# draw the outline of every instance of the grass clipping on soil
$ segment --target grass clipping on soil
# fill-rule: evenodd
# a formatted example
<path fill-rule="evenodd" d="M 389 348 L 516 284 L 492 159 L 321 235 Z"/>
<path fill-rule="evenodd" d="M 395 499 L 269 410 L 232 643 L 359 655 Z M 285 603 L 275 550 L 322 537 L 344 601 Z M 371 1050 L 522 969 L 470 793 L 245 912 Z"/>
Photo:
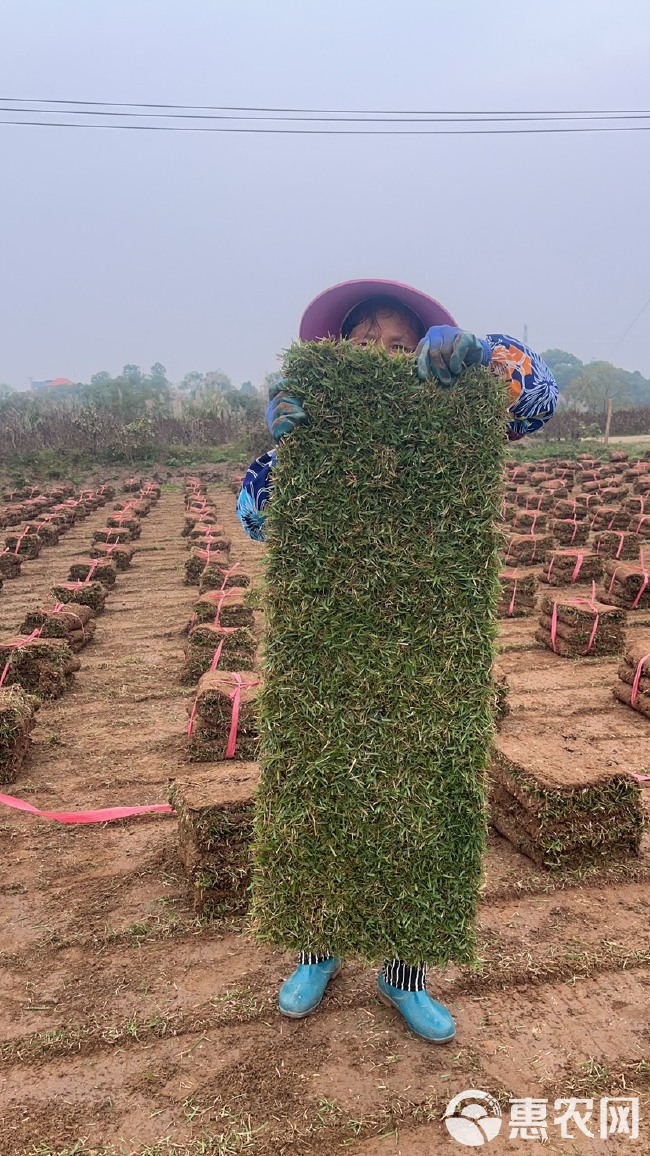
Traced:
<path fill-rule="evenodd" d="M 492 728 L 492 665 L 498 580 L 497 533 L 505 404 L 498 380 L 486 370 L 470 370 L 450 389 L 418 381 L 411 356 L 389 357 L 383 350 L 323 343 L 292 346 L 284 368 L 292 394 L 303 401 L 312 423 L 279 444 L 268 523 L 267 630 L 260 704 L 262 775 L 256 814 L 253 916 L 259 938 L 287 949 L 307 948 L 374 959 L 396 956 L 438 964 L 474 958 L 475 924 L 485 832 L 485 773 Z"/>

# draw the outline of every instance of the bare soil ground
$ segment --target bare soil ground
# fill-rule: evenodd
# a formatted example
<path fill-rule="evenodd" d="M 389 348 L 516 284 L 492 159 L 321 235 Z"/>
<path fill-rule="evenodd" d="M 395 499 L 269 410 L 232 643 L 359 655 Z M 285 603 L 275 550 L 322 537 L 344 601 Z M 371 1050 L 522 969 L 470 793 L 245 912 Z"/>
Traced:
<path fill-rule="evenodd" d="M 404 1030 L 399 1017 L 376 1000 L 374 974 L 349 961 L 315 1015 L 302 1022 L 285 1021 L 276 1011 L 277 988 L 294 962 L 247 939 L 244 922 L 202 923 L 192 910 L 175 852 L 175 819 L 157 816 L 98 826 L 62 826 L 3 809 L 1 816 L 3 929 L 0 944 L 0 1153 L 4 1156 L 103 1153 L 156 1156 L 351 1152 L 352 1156 L 416 1156 L 463 1151 L 439 1119 L 450 1097 L 467 1088 L 485 1089 L 502 1101 L 529 1096 L 549 1099 L 549 1153 L 650 1152 L 650 846 L 635 863 L 565 877 L 539 872 L 497 835 L 491 837 L 481 925 L 483 961 L 478 970 L 431 974 L 429 989 L 451 1007 L 458 1024 L 458 1039 L 444 1047 L 427 1046 Z M 167 781 L 184 770 L 187 689 L 178 685 L 182 636 L 197 589 L 182 585 L 185 549 L 181 490 L 169 488 L 146 520 L 132 570 L 120 575 L 71 693 L 41 710 L 30 759 L 11 792 L 49 810 L 165 801 Z M 504 625 L 502 662 L 513 684 L 512 711 L 540 745 L 548 733 L 565 735 L 567 759 L 576 758 L 584 741 L 637 770 L 650 763 L 650 725 L 610 697 L 616 662 L 563 661 L 533 643 L 533 619 Z M 71 558 L 83 554 L 106 513 L 98 510 L 0 592 L 0 630 L 13 633 L 25 610 L 47 596 L 52 580 L 64 577 Z M 598 1097 L 616 1095 L 641 1097 L 641 1138 L 588 1139 L 574 1124 L 565 1140 L 553 1123 L 555 1098 L 596 1097 L 590 1128 L 597 1135 Z M 232 495 L 213 490 L 237 560 L 259 571 L 264 549 L 246 538 L 236 522 Z M 527 1151 L 522 1139 L 510 1140 L 505 1122 L 489 1153 Z"/>

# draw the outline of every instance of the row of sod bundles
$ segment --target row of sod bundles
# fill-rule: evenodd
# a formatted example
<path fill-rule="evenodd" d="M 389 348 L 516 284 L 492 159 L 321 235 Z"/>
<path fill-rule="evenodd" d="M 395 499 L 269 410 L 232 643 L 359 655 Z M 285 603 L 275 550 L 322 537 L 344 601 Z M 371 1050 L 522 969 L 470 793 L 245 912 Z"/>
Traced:
<path fill-rule="evenodd" d="M 599 596 L 604 601 L 629 610 L 650 609 L 650 564 L 646 565 L 645 561 L 634 563 L 623 563 L 612 560 L 608 560 L 605 565 L 605 572 L 602 588 L 599 592 Z"/>
<path fill-rule="evenodd" d="M 135 547 L 124 544 L 113 544 L 101 542 L 93 545 L 89 551 L 91 558 L 100 558 L 108 560 L 114 563 L 118 571 L 125 571 L 130 567 L 133 557 L 135 551 Z"/>
<path fill-rule="evenodd" d="M 28 692 L 43 698 L 57 698 L 64 692 L 68 684 L 68 677 L 80 669 L 80 663 L 65 640 L 57 638 L 23 637 L 0 640 L 0 671 L 4 672 L 3 686 L 18 685 Z"/>
<path fill-rule="evenodd" d="M 42 638 L 61 638 L 67 641 L 73 650 L 78 651 L 91 641 L 96 630 L 95 613 L 91 607 L 69 602 L 66 606 L 57 604 L 52 609 L 35 609 L 28 612 L 19 627 L 21 634 L 29 634 L 38 629 Z"/>
<path fill-rule="evenodd" d="M 184 650 L 185 659 L 180 677 L 183 683 L 196 682 L 200 676 L 218 665 L 221 670 L 232 671 L 249 670 L 253 669 L 257 644 L 257 639 L 251 630 L 245 627 L 226 627 L 217 624 L 206 623 L 193 627 L 189 634 Z"/>
<path fill-rule="evenodd" d="M 288 383 L 310 417 L 310 424 L 279 444 L 269 517 L 264 661 L 260 711 L 262 776 L 256 820 L 255 921 L 260 938 L 289 950 L 304 948 L 375 959 L 396 957 L 440 963 L 472 959 L 486 825 L 485 774 L 493 726 L 493 659 L 498 581 L 496 522 L 499 513 L 505 401 L 500 381 L 484 369 L 469 370 L 448 390 L 418 379 L 411 355 L 389 356 L 383 349 L 322 342 L 292 346 L 284 369 Z"/>
<path fill-rule="evenodd" d="M 616 698 L 650 719 L 650 637 L 646 637 L 645 641 L 637 641 L 629 643 L 624 654 L 622 663 L 618 670 L 618 679 L 613 692 Z"/>
<path fill-rule="evenodd" d="M 538 535 L 530 534 L 528 535 L 513 535 L 507 541 L 504 557 L 504 565 L 509 566 L 516 564 L 523 566 L 541 565 L 545 560 L 547 554 L 555 545 L 551 534 L 542 534 Z"/>
<path fill-rule="evenodd" d="M 586 741 L 575 754 L 575 742 L 569 755 L 562 737 L 545 734 L 543 743 L 532 743 L 529 736 L 518 737 L 501 733 L 497 738 L 491 764 L 490 813 L 492 825 L 517 848 L 541 867 L 572 869 L 598 864 L 609 865 L 612 860 L 638 855 L 643 823 L 639 785 L 630 775 L 604 767 L 601 755 Z"/>
<path fill-rule="evenodd" d="M 93 536 L 93 542 L 105 542 L 111 544 L 117 543 L 122 544 L 129 543 L 132 539 L 131 531 L 125 527 L 102 527 L 94 531 Z"/>
<path fill-rule="evenodd" d="M 251 865 L 251 842 L 253 830 L 254 793 L 259 779 L 259 768 L 257 763 L 231 761 L 213 764 L 205 775 L 195 770 L 190 779 L 176 779 L 171 785 L 169 800 L 178 815 L 178 850 L 189 879 L 195 907 L 204 914 L 223 915 L 244 913 L 248 908 Z"/>
<path fill-rule="evenodd" d="M 193 618 L 193 625 L 217 622 L 224 626 L 245 626 L 252 630 L 254 625 L 254 618 L 253 611 L 246 601 L 247 588 L 234 585 L 226 587 L 222 590 L 213 590 L 203 595 L 194 603 Z"/>
<path fill-rule="evenodd" d="M 115 584 L 117 576 L 117 567 L 115 561 L 111 560 L 102 561 L 97 559 L 89 563 L 82 561 L 71 564 L 68 575 L 68 582 L 80 581 L 84 582 L 88 579 L 99 581 L 106 587 L 110 588 Z"/>
<path fill-rule="evenodd" d="M 622 530 L 603 530 L 596 535 L 594 542 L 596 552 L 604 558 L 613 558 L 626 560 L 637 559 L 643 543 L 641 536 L 633 532 L 626 532 Z"/>
<path fill-rule="evenodd" d="M 30 746 L 30 735 L 35 723 L 35 714 L 40 704 L 39 699 L 26 693 L 18 684 L 0 688 L 0 783 L 4 784 L 14 782 Z"/>
<path fill-rule="evenodd" d="M 546 567 L 539 576 L 542 581 L 553 586 L 564 586 L 579 583 L 590 583 L 602 577 L 604 563 L 600 556 L 592 551 L 586 551 L 566 549 L 553 551 Z"/>
<path fill-rule="evenodd" d="M 499 575 L 499 582 L 500 594 L 497 606 L 497 614 L 499 618 L 510 617 L 525 617 L 531 615 L 535 609 L 538 584 L 536 573 L 532 571 L 509 569 L 503 569 Z"/>
<path fill-rule="evenodd" d="M 34 531 L 28 529 L 24 529 L 19 533 L 17 532 L 8 534 L 5 538 L 5 545 L 12 552 L 22 558 L 33 559 L 37 558 L 40 554 L 43 544 L 41 537 Z"/>
<path fill-rule="evenodd" d="M 554 598 L 546 594 L 542 599 L 539 626 L 535 633 L 535 638 L 562 657 L 601 657 L 620 653 L 624 647 L 626 618 L 625 611 L 589 598 Z"/>
<path fill-rule="evenodd" d="M 568 518 L 564 519 L 551 519 L 550 527 L 550 531 L 555 541 L 564 546 L 581 546 L 587 543 L 589 535 L 589 526 L 586 520 L 580 521 L 577 519 Z"/>
<path fill-rule="evenodd" d="M 71 602 L 89 606 L 99 615 L 104 609 L 108 592 L 101 582 L 92 580 L 87 582 L 77 582 L 63 583 L 53 587 L 52 592 L 57 601 L 66 604 Z"/>
<path fill-rule="evenodd" d="M 190 716 L 189 737 L 189 756 L 191 761 L 218 761 L 231 758 L 253 761 L 258 757 L 259 733 L 256 704 L 259 679 L 249 672 L 229 672 L 217 670 L 205 674 L 200 678 L 194 700 L 187 705 Z"/>
<path fill-rule="evenodd" d="M 229 553 L 227 549 L 220 549 L 216 546 L 208 545 L 205 549 L 193 547 L 185 564 L 185 585 L 198 585 L 202 574 L 207 565 L 223 569 L 224 574 L 228 571 Z"/>
<path fill-rule="evenodd" d="M 0 576 L 9 579 L 15 578 L 20 575 L 21 567 L 21 558 L 6 546 L 0 553 Z"/>

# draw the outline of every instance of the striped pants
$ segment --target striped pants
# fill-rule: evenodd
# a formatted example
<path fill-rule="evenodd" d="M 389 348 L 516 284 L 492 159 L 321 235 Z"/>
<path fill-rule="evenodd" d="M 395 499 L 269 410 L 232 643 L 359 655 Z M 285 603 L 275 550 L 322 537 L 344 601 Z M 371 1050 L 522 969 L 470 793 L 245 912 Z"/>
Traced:
<path fill-rule="evenodd" d="M 421 991 L 426 989 L 426 964 L 409 965 L 398 959 L 384 962 L 382 971 L 386 983 L 401 990 L 410 991 Z M 329 954 L 303 951 L 299 955 L 298 961 L 300 965 L 321 963 L 330 958 Z"/>

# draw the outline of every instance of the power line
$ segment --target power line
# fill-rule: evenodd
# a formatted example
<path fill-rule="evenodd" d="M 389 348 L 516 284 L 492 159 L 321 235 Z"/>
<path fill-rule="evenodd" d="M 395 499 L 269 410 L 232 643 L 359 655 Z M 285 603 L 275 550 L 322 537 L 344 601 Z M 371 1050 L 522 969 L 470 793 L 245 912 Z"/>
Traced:
<path fill-rule="evenodd" d="M 488 125 L 492 120 L 507 123 L 558 121 L 563 124 L 566 120 L 578 121 L 641 120 L 650 120 L 650 113 L 620 114 L 576 114 L 566 118 L 536 114 L 513 114 L 506 117 L 490 117 L 482 121 L 473 116 L 440 115 L 402 116 L 362 115 L 356 116 L 341 114 L 335 117 L 323 115 L 268 116 L 264 115 L 232 115 L 228 113 L 172 112 L 142 113 L 136 109 L 113 111 L 106 111 L 94 108 L 56 110 L 21 107 L 0 108 L 0 110 L 10 114 L 58 115 L 62 112 L 66 115 L 90 117 L 111 117 L 173 120 L 177 119 L 202 120 L 267 121 L 273 123 L 289 122 L 328 123 L 439 123 L 443 124 L 464 123 L 475 123 Z M 0 98 L 0 103 L 6 98 Z"/>
<path fill-rule="evenodd" d="M 650 296 L 645 303 L 632 320 L 614 346 L 612 347 L 611 352 L 614 353 L 622 343 L 625 338 L 650 304 Z"/>
<path fill-rule="evenodd" d="M 22 127 L 49 127 L 76 128 L 90 130 L 137 131 L 194 133 L 198 132 L 285 135 L 318 135 L 355 136 L 392 135 L 396 136 L 419 135 L 533 135 L 559 133 L 602 133 L 637 132 L 650 130 L 650 125 L 609 126 L 547 127 L 538 128 L 434 129 L 340 129 L 317 128 L 313 129 L 293 128 L 283 128 L 188 125 L 119 124 L 24 120 L 10 120 L 0 119 L 0 124 Z"/>
<path fill-rule="evenodd" d="M 486 110 L 416 110 L 338 109 L 249 106 L 226 106 L 149 103 L 138 102 L 58 100 L 35 98 L 22 98 L 0 97 L 1 102 L 29 104 L 78 105 L 109 108 L 145 108 L 223 112 L 300 113 L 363 116 L 423 116 L 432 117 L 452 115 L 475 117 L 490 117 L 505 118 L 513 116 L 533 117 L 540 116 L 577 118 L 588 117 L 600 118 L 609 116 L 625 118 L 650 116 L 649 110 Z"/>

